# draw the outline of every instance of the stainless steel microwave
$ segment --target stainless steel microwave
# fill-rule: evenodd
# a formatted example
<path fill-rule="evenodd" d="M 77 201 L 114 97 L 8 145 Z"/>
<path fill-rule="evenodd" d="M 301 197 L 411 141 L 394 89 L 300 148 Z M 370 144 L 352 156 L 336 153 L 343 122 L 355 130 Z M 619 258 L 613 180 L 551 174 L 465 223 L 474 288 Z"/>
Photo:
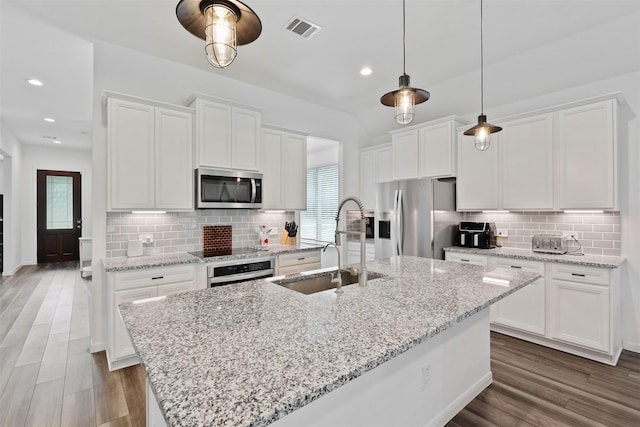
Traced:
<path fill-rule="evenodd" d="M 232 170 L 201 168 L 195 170 L 196 208 L 207 209 L 215 208 L 262 209 L 262 174 L 256 172 Z"/>

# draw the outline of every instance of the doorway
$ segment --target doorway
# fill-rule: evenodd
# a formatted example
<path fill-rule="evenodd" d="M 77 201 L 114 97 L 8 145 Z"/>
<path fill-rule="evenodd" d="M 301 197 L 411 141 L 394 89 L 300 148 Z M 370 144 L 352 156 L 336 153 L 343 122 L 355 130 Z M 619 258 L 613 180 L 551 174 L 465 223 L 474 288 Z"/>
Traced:
<path fill-rule="evenodd" d="M 79 238 L 82 234 L 81 203 L 81 174 L 76 172 L 37 170 L 37 262 L 42 263 L 79 260 Z"/>

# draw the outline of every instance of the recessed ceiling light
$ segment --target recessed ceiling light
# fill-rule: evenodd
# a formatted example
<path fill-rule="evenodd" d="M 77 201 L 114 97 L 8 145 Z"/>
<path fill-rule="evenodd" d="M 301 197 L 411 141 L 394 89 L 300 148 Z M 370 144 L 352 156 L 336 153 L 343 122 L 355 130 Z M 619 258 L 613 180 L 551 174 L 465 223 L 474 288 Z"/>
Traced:
<path fill-rule="evenodd" d="M 43 82 L 37 79 L 30 78 L 32 79 L 26 79 L 27 82 L 32 85 L 37 86 L 43 86 Z"/>
<path fill-rule="evenodd" d="M 364 67 L 360 70 L 360 74 L 363 76 L 368 76 L 372 74 L 372 69 L 369 67 Z"/>
<path fill-rule="evenodd" d="M 48 118 L 44 118 L 44 121 L 52 123 L 55 122 L 55 119 L 47 117 Z"/>
<path fill-rule="evenodd" d="M 57 144 L 61 144 L 61 141 L 56 139 L 55 140 L 54 138 L 53 143 Z"/>

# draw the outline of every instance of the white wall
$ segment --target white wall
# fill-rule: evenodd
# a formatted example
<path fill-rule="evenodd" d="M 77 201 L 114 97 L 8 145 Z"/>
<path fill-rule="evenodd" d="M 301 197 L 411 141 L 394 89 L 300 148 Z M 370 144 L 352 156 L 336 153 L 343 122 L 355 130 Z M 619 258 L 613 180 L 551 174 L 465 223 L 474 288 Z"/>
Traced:
<path fill-rule="evenodd" d="M 22 156 L 20 144 L 16 138 L 4 124 L 0 119 L 0 151 L 5 156 L 4 163 L 4 179 L 5 183 L 4 196 L 4 234 L 3 253 L 4 260 L 3 271 L 3 275 L 10 275 L 16 272 L 21 266 L 21 223 L 19 219 L 21 216 L 21 204 L 19 196 L 20 192 L 20 176 Z"/>
<path fill-rule="evenodd" d="M 62 147 L 45 147 L 23 144 L 22 149 L 22 165 L 21 169 L 20 190 L 22 245 L 22 264 L 37 264 L 37 170 L 57 170 L 81 173 L 81 198 L 83 226 L 83 236 L 91 236 L 92 230 L 92 158 L 91 151 L 66 149 Z"/>
<path fill-rule="evenodd" d="M 255 107 L 261 110 L 263 123 L 280 127 L 304 131 L 316 137 L 338 141 L 342 143 L 344 157 L 357 159 L 360 145 L 369 139 L 353 115 L 307 102 L 230 79 L 213 72 L 188 67 L 184 65 L 98 41 L 94 46 L 94 122 L 93 171 L 93 266 L 95 272 L 100 271 L 101 261 L 105 256 L 106 209 L 106 116 L 102 96 L 104 89 L 176 104 L 183 104 L 193 92 L 199 92 Z M 103 280 L 102 275 L 94 273 L 92 283 L 93 306 L 92 325 L 92 351 L 104 347 L 104 334 L 102 298 Z M 356 193 L 358 188 L 358 171 L 357 167 L 345 168 L 343 175 L 345 193 Z M 227 70 L 229 75 L 233 76 L 233 67 Z"/>

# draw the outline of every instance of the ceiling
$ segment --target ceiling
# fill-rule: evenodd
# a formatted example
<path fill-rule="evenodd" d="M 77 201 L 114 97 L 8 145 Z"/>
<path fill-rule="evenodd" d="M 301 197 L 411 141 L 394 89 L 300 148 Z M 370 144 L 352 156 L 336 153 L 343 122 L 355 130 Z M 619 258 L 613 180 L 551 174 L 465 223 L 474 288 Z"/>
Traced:
<path fill-rule="evenodd" d="M 203 42 L 184 30 L 175 17 L 176 0 L 1 0 L 1 89 L 0 111 L 3 122 L 25 144 L 51 144 L 47 136 L 56 136 L 68 147 L 91 149 L 93 52 L 92 41 L 99 40 L 168 59 L 353 114 L 368 133 L 375 136 L 396 128 L 392 110 L 379 104 L 380 95 L 397 88 L 398 76 L 402 74 L 402 3 L 398 0 L 246 0 L 264 24 L 262 34 L 254 43 L 239 47 L 237 59 L 226 70 L 213 69 L 205 59 Z M 640 0 L 484 0 L 485 43 L 485 110 L 539 94 L 640 70 L 639 39 Z M 479 0 L 406 0 L 406 71 L 413 86 L 431 91 L 432 99 L 416 108 L 416 122 L 457 114 L 479 114 Z M 323 27 L 319 32 L 307 40 L 282 29 L 294 15 Z M 43 80 L 46 86 L 34 89 L 23 81 L 32 75 Z M 362 66 L 372 67 L 373 74 L 365 78 L 358 73 Z M 43 117 L 56 117 L 56 123 L 44 123 Z"/>

